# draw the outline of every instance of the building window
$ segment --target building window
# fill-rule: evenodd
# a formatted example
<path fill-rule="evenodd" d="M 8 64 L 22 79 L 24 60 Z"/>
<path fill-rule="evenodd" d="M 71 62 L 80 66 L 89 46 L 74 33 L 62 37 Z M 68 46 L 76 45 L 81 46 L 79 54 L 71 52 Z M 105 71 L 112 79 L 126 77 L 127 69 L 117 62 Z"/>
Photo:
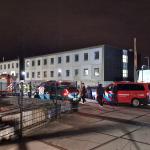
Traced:
<path fill-rule="evenodd" d="M 26 73 L 26 78 L 29 78 L 29 72 Z"/>
<path fill-rule="evenodd" d="M 58 77 L 61 77 L 61 72 L 58 72 Z"/>
<path fill-rule="evenodd" d="M 100 75 L 99 72 L 99 68 L 94 68 L 94 76 L 99 76 Z"/>
<path fill-rule="evenodd" d="M 127 70 L 128 66 L 128 63 L 123 63 L 123 70 Z"/>
<path fill-rule="evenodd" d="M 77 69 L 74 70 L 74 75 L 77 76 L 78 76 L 79 72 L 79 70 Z"/>
<path fill-rule="evenodd" d="M 35 76 L 35 72 L 32 72 L 32 78 L 36 77 Z"/>
<path fill-rule="evenodd" d="M 12 63 L 12 68 L 14 68 L 14 63 Z"/>
<path fill-rule="evenodd" d="M 47 71 L 42 72 L 45 74 L 43 74 L 45 79 L 47 76 Z"/>
<path fill-rule="evenodd" d="M 61 57 L 58 57 L 58 64 L 62 63 L 61 62 Z"/>
<path fill-rule="evenodd" d="M 127 78 L 128 76 L 128 70 L 123 70 L 122 74 L 123 72 L 123 78 Z"/>
<path fill-rule="evenodd" d="M 44 59 L 44 65 L 47 65 L 47 59 Z"/>
<path fill-rule="evenodd" d="M 16 63 L 16 68 L 18 68 L 18 63 Z"/>
<path fill-rule="evenodd" d="M 1 70 L 3 68 L 1 64 L 0 67 Z"/>
<path fill-rule="evenodd" d="M 16 73 L 16 78 L 18 78 L 18 73 Z"/>
<path fill-rule="evenodd" d="M 50 64 L 54 64 L 54 58 L 51 58 L 50 60 Z"/>
<path fill-rule="evenodd" d="M 29 67 L 30 66 L 30 62 L 28 61 L 26 61 L 26 67 Z"/>
<path fill-rule="evenodd" d="M 95 54 L 94 58 L 95 56 L 95 60 L 99 59 L 99 51 L 96 51 Z"/>
<path fill-rule="evenodd" d="M 39 59 L 37 62 L 38 66 L 40 66 L 41 62 Z"/>
<path fill-rule="evenodd" d="M 128 56 L 127 55 L 123 55 L 122 58 L 123 63 L 128 63 Z"/>
<path fill-rule="evenodd" d="M 84 53 L 84 61 L 88 61 L 88 53 Z"/>
<path fill-rule="evenodd" d="M 50 77 L 54 77 L 54 71 L 50 71 Z"/>
<path fill-rule="evenodd" d="M 88 76 L 88 72 L 89 73 L 87 68 L 85 69 L 84 70 L 83 75 L 86 76 Z"/>
<path fill-rule="evenodd" d="M 10 69 L 10 64 L 8 64 L 8 69 Z"/>
<path fill-rule="evenodd" d="M 70 76 L 70 70 L 66 70 L 66 75 L 67 77 Z"/>
<path fill-rule="evenodd" d="M 66 63 L 69 63 L 70 61 L 70 57 L 68 56 L 66 56 Z"/>
<path fill-rule="evenodd" d="M 32 66 L 35 66 L 35 61 L 32 61 Z"/>
<path fill-rule="evenodd" d="M 4 69 L 6 69 L 6 64 L 4 64 Z"/>
<path fill-rule="evenodd" d="M 77 54 L 75 54 L 75 62 L 78 62 L 79 60 L 79 55 Z"/>
<path fill-rule="evenodd" d="M 40 78 L 40 72 L 37 72 L 37 78 Z"/>

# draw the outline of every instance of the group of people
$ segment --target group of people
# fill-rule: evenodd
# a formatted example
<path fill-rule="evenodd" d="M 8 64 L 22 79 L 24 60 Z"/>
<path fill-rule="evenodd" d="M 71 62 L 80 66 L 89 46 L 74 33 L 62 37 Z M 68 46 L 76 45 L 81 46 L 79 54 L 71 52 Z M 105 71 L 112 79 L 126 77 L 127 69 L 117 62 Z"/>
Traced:
<path fill-rule="evenodd" d="M 102 84 L 98 84 L 96 91 L 96 99 L 99 105 L 102 106 L 103 106 L 103 101 L 104 87 L 103 89 Z M 86 99 L 86 93 L 87 91 L 84 83 L 81 83 L 80 92 L 80 94 L 82 102 L 83 103 L 87 102 L 86 101 L 85 97 Z"/>

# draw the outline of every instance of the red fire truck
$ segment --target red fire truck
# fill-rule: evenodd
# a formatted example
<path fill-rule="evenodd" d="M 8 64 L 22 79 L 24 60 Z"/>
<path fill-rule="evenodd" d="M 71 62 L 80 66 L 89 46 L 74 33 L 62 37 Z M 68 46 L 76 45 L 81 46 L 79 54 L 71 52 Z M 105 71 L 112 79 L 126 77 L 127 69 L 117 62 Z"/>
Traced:
<path fill-rule="evenodd" d="M 13 82 L 15 81 L 13 76 L 8 74 L 1 74 L 0 77 L 0 95 L 3 96 L 10 95 L 8 94 L 12 93 L 13 88 L 12 87 Z"/>

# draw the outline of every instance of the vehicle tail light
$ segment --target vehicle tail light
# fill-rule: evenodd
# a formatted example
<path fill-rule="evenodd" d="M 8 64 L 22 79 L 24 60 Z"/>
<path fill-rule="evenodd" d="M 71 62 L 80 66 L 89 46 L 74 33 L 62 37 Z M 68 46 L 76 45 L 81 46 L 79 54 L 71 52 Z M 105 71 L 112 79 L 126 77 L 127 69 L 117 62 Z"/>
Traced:
<path fill-rule="evenodd" d="M 64 96 L 68 96 L 69 92 L 67 89 L 65 89 L 63 94 Z"/>

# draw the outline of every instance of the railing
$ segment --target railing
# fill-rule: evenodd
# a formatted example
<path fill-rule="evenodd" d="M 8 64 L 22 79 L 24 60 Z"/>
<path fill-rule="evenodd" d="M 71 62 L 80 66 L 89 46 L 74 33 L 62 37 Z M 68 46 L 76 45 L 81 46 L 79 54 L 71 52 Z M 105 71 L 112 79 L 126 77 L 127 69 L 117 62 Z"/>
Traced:
<path fill-rule="evenodd" d="M 0 116 L 0 141 L 5 140 L 17 138 L 21 138 L 25 134 L 30 131 L 34 129 L 44 125 L 50 121 L 51 121 L 60 117 L 62 113 L 67 112 L 72 110 L 72 105 L 70 101 L 54 100 L 49 100 L 45 101 L 37 99 L 25 98 L 24 98 L 20 96 L 16 97 L 12 97 L 7 99 L 10 105 L 1 107 Z"/>

